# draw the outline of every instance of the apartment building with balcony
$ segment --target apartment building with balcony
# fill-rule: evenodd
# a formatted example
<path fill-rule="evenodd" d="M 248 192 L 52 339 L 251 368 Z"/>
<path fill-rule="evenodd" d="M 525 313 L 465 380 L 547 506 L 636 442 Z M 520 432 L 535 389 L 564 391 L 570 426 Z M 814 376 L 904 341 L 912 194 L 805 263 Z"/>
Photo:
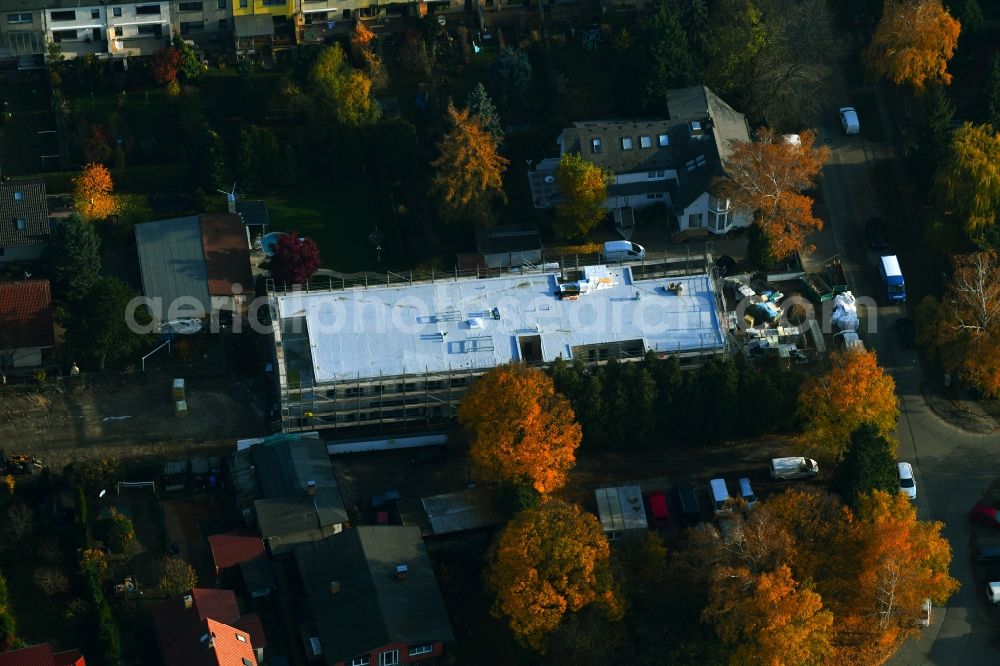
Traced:
<path fill-rule="evenodd" d="M 42 10 L 43 26 L 47 42 L 58 44 L 65 56 L 69 58 L 92 54 L 101 57 L 121 57 L 129 55 L 149 55 L 167 46 L 171 37 L 171 2 L 161 1 L 130 3 L 111 3 L 104 5 L 89 5 L 71 0 L 56 0 Z"/>
<path fill-rule="evenodd" d="M 186 0 L 182 1 L 174 0 L 172 4 L 173 31 L 187 40 L 191 40 L 199 43 L 207 41 L 228 39 L 233 27 L 233 3 L 240 0 Z"/>
<path fill-rule="evenodd" d="M 0 0 L 0 48 L 0 53 L 8 57 L 26 56 L 45 53 L 46 49 L 45 34 L 43 24 L 42 3 L 38 0 Z"/>

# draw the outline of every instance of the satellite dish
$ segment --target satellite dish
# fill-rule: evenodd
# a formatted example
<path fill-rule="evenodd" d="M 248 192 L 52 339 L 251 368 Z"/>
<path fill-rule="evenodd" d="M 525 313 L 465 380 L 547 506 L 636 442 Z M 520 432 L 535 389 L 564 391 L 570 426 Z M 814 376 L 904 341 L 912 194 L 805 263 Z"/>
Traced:
<path fill-rule="evenodd" d="M 544 181 L 546 183 L 554 183 L 555 179 L 554 176 L 548 175 L 550 176 L 545 176 Z"/>

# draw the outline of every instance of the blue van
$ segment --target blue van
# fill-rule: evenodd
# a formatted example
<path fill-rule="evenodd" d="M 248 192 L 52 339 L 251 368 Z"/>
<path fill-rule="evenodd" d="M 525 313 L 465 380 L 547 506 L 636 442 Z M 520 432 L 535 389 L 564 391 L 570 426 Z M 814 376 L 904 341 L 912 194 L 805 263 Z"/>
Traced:
<path fill-rule="evenodd" d="M 896 255 L 880 256 L 879 269 L 880 275 L 883 284 L 886 291 L 886 295 L 890 303 L 906 303 L 906 297 L 905 282 Z"/>

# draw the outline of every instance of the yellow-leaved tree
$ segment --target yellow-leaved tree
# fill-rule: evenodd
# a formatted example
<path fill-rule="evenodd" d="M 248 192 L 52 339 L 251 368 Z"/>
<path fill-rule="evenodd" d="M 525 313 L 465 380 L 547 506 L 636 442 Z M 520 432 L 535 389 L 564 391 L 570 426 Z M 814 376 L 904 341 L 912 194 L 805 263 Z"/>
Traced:
<path fill-rule="evenodd" d="M 988 124 L 965 123 L 952 134 L 945 158 L 938 166 L 935 175 L 934 196 L 940 208 L 959 222 L 967 233 L 974 238 L 991 229 L 996 225 L 1000 208 L 1000 130 Z"/>
<path fill-rule="evenodd" d="M 952 77 L 947 70 L 948 62 L 955 52 L 961 28 L 960 22 L 953 18 L 943 6 L 941 0 L 884 0 L 883 13 L 870 43 L 863 55 L 868 71 L 877 76 L 884 76 L 897 86 L 909 83 L 917 93 L 922 93 L 930 83 L 949 85 Z"/>
<path fill-rule="evenodd" d="M 575 452 L 582 440 L 582 430 L 567 399 L 555 391 L 551 378 L 542 371 L 518 364 L 497 367 L 477 380 L 462 400 L 458 412 L 459 423 L 467 430 L 471 440 L 470 455 L 473 467 L 473 475 L 478 481 L 489 483 L 513 482 L 530 484 L 538 493 L 548 493 L 565 485 L 567 473 L 575 463 Z"/>
<path fill-rule="evenodd" d="M 523 511 L 513 518 L 496 540 L 488 559 L 486 579 L 488 588 L 496 597 L 492 612 L 497 617 L 505 617 L 519 642 L 543 652 L 545 637 L 558 627 L 566 613 L 574 613 L 591 604 L 600 604 L 609 619 L 621 618 L 623 611 L 622 602 L 610 571 L 608 542 L 597 519 L 574 504 L 549 498 L 536 508 Z"/>
<path fill-rule="evenodd" d="M 103 165 L 96 163 L 91 163 L 86 165 L 80 173 L 73 178 L 74 196 L 74 204 L 77 211 L 87 221 L 105 219 L 118 212 L 119 208 L 119 200 L 113 193 L 114 186 L 110 171 Z"/>
<path fill-rule="evenodd" d="M 563 198 L 556 208 L 555 230 L 562 236 L 568 238 L 583 238 L 606 216 L 607 212 L 603 205 L 607 198 L 608 188 L 615 178 L 610 171 L 602 166 L 585 160 L 580 153 L 564 153 L 561 158 L 555 176 L 558 189 Z"/>
<path fill-rule="evenodd" d="M 899 412 L 894 380 L 878 364 L 874 352 L 851 350 L 830 355 L 830 368 L 825 374 L 807 379 L 799 395 L 799 410 L 805 425 L 801 440 L 806 451 L 818 458 L 831 462 L 839 460 L 845 451 L 851 435 L 862 423 L 871 422 L 882 436 L 890 436 L 894 430 Z"/>
<path fill-rule="evenodd" d="M 488 224 L 493 220 L 491 205 L 496 201 L 506 203 L 507 199 L 503 189 L 503 176 L 510 161 L 498 153 L 498 139 L 484 126 L 482 118 L 466 109 L 458 110 L 449 102 L 447 113 L 451 127 L 438 144 L 439 157 L 430 164 L 436 169 L 432 186 L 439 196 L 442 210 L 445 216 L 452 220 L 463 219 L 482 225 Z"/>

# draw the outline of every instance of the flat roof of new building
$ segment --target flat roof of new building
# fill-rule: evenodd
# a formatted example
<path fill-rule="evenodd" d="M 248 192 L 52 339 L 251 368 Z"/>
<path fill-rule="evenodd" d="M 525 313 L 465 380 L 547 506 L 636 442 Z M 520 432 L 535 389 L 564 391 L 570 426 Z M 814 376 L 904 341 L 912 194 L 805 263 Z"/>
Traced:
<path fill-rule="evenodd" d="M 439 280 L 432 282 L 281 295 L 276 297 L 283 335 L 292 340 L 297 326 L 300 337 L 307 337 L 314 381 L 320 384 L 363 378 L 491 368 L 515 361 L 551 362 L 560 357 L 570 360 L 591 350 L 626 342 L 629 349 L 665 353 L 723 350 L 724 333 L 718 314 L 714 281 L 707 275 L 634 280 L 629 266 L 584 267 L 590 282 L 576 284 L 581 287 L 575 298 L 560 298 L 557 273 Z"/>

